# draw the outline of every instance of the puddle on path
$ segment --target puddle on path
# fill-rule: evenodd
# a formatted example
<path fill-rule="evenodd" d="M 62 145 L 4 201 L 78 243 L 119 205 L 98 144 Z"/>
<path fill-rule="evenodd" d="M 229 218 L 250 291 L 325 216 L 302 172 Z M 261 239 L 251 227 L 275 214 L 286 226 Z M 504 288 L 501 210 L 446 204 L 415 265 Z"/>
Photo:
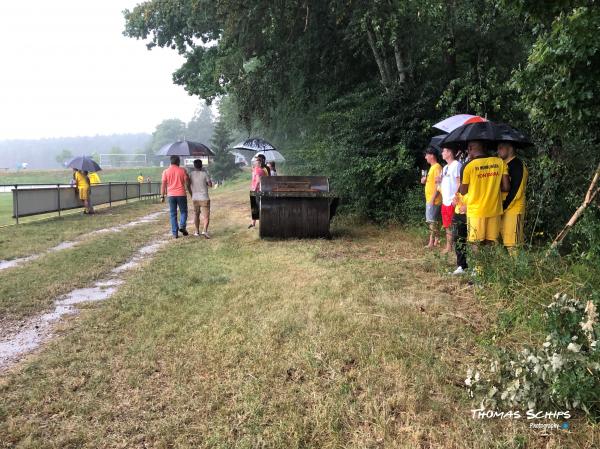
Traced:
<path fill-rule="evenodd" d="M 82 239 L 75 241 L 65 241 L 39 254 L 8 260 L 0 260 L 0 271 L 7 269 L 16 267 L 39 258 L 46 254 L 72 248 L 83 242 L 87 238 L 92 235 L 121 232 L 122 230 L 126 229 L 157 220 L 162 215 L 164 215 L 164 211 L 159 211 L 143 217 L 137 220 L 113 227 L 101 229 L 85 234 Z"/>
<path fill-rule="evenodd" d="M 108 278 L 98 281 L 91 287 L 77 289 L 58 298 L 54 303 L 54 310 L 50 312 L 32 318 L 21 324 L 17 331 L 6 335 L 0 338 L 0 371 L 11 366 L 27 353 L 35 349 L 51 338 L 52 325 L 64 316 L 77 313 L 77 304 L 101 301 L 105 300 L 112 296 L 124 281 L 119 275 L 138 266 L 143 262 L 148 260 L 167 243 L 166 239 L 153 242 L 139 249 L 130 260 L 112 270 Z"/>

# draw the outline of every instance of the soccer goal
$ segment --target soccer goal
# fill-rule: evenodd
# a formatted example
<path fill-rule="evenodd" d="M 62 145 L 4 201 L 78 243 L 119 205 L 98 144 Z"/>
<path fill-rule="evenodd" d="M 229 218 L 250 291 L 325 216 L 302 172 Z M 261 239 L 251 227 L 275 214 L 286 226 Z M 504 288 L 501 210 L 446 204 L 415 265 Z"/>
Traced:
<path fill-rule="evenodd" d="M 142 167 L 147 166 L 147 155 L 143 153 L 134 153 L 130 154 L 99 154 L 100 159 L 99 164 L 103 167 Z"/>

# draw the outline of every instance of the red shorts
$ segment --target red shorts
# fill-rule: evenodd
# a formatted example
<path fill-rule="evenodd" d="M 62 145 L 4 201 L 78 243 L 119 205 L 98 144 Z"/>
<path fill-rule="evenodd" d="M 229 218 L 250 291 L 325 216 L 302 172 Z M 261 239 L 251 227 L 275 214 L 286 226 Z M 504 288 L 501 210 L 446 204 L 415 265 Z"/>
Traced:
<path fill-rule="evenodd" d="M 455 208 L 453 205 L 447 206 L 443 204 L 442 203 L 441 208 L 442 224 L 444 228 L 448 228 L 451 226 Z"/>

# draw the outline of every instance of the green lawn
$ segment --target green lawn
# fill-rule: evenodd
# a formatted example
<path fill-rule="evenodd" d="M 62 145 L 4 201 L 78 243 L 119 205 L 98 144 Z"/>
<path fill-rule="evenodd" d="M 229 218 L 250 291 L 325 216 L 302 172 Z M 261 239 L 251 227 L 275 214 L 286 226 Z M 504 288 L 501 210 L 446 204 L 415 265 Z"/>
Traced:
<path fill-rule="evenodd" d="M 256 230 L 245 229 L 249 218 L 246 179 L 212 192 L 212 241 L 190 237 L 173 241 L 142 268 L 130 275 L 115 296 L 103 303 L 90 304 L 60 327 L 60 337 L 0 379 L 0 447 L 110 448 L 114 447 L 283 448 L 593 448 L 600 435 L 599 428 L 578 418 L 570 420 L 572 431 L 541 436 L 523 420 L 472 420 L 470 410 L 478 406 L 468 396 L 463 385 L 467 367 L 482 354 L 476 338 L 496 320 L 496 311 L 488 309 L 464 280 L 444 276 L 436 269 L 440 261 L 422 249 L 422 241 L 402 228 L 336 224 L 334 240 L 261 241 Z M 100 248 L 105 271 L 130 249 L 116 237 Z M 130 238 L 139 244 L 143 235 L 166 231 L 166 221 L 131 230 Z M 41 280 L 45 293 L 62 281 L 58 272 L 49 270 L 48 284 Z M 38 263 L 57 262 L 47 257 Z M 42 294 L 34 304 L 45 303 Z M 84 259 L 93 253 L 81 252 Z"/>

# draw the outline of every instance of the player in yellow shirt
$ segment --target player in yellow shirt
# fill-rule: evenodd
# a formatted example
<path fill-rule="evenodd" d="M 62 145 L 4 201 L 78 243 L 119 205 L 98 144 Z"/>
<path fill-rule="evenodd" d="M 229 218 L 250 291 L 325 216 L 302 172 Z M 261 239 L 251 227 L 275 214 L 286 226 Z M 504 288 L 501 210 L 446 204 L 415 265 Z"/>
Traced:
<path fill-rule="evenodd" d="M 75 188 L 80 200 L 84 202 L 84 214 L 92 213 L 92 209 L 90 205 L 90 181 L 87 175 L 87 172 L 74 169 L 73 178 L 75 182 Z"/>
<path fill-rule="evenodd" d="M 503 212 L 501 192 L 509 190 L 510 184 L 507 165 L 501 158 L 489 156 L 485 153 L 483 141 L 469 141 L 467 147 L 470 161 L 464 167 L 461 183 L 460 193 L 465 196 L 468 192 L 467 213 L 468 241 L 472 243 L 497 242 L 499 236 L 500 218 Z"/>
<path fill-rule="evenodd" d="M 137 182 L 141 184 L 142 183 L 144 182 L 144 178 L 141 172 L 137 177 Z"/>
<path fill-rule="evenodd" d="M 508 142 L 500 142 L 498 145 L 498 156 L 504 160 L 507 164 L 510 181 L 510 187 L 509 191 L 503 194 L 503 214 L 501 222 L 500 232 L 504 246 L 510 250 L 524 243 L 525 194 L 527 179 L 528 181 L 528 171 L 523 161 L 516 157 L 515 149 L 512 143 Z"/>
<path fill-rule="evenodd" d="M 98 176 L 97 172 L 90 172 L 88 176 L 89 180 L 91 185 L 100 184 L 101 182 L 99 175 Z"/>
<path fill-rule="evenodd" d="M 425 158 L 430 166 L 427 176 L 422 176 L 421 183 L 425 185 L 426 213 L 426 222 L 428 223 L 430 231 L 429 241 L 427 248 L 432 248 L 439 245 L 439 228 L 441 213 L 440 213 L 442 201 L 441 193 L 439 192 L 437 182 L 442 172 L 442 168 L 438 161 L 440 157 L 437 149 L 429 146 L 425 152 Z"/>

